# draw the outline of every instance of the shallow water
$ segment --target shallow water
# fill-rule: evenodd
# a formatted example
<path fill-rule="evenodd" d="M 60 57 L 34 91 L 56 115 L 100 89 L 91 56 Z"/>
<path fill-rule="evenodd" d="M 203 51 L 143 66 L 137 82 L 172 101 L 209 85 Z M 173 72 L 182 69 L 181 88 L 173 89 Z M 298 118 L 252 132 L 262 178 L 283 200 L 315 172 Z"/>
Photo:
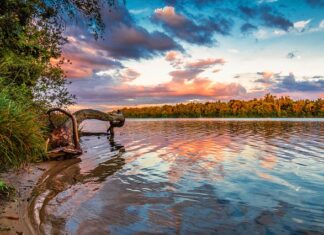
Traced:
<path fill-rule="evenodd" d="M 87 152 L 79 158 L 67 161 L 60 171 L 53 172 L 40 188 L 34 203 L 36 214 L 35 221 L 43 233 L 74 234 L 132 234 L 137 233 L 192 234 L 301 234 L 309 232 L 324 232 L 324 119 L 257 120 L 233 119 L 167 119 L 151 120 L 127 120 L 124 127 L 116 130 L 115 143 L 109 143 L 105 137 L 82 137 L 82 147 Z M 88 121 L 84 129 L 94 131 L 104 131 L 107 124 L 96 121 Z M 123 145 L 126 152 L 118 152 Z"/>

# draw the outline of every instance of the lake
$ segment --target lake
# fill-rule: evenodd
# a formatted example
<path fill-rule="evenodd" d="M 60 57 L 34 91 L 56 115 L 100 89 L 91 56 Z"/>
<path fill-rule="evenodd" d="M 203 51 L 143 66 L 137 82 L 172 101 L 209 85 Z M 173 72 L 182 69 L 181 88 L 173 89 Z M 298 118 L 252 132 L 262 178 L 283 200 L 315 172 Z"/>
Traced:
<path fill-rule="evenodd" d="M 81 157 L 66 161 L 60 170 L 53 171 L 40 187 L 34 203 L 35 219 L 43 233 L 94 234 L 142 234 L 146 233 L 163 234 L 295 234 L 320 233 L 324 231 L 324 119 L 135 119 L 127 120 L 124 127 L 116 129 L 115 142 L 110 143 L 106 137 L 88 136 L 82 138 L 82 146 L 85 152 Z M 107 123 L 92 120 L 85 123 L 84 129 L 88 131 L 106 131 Z"/>

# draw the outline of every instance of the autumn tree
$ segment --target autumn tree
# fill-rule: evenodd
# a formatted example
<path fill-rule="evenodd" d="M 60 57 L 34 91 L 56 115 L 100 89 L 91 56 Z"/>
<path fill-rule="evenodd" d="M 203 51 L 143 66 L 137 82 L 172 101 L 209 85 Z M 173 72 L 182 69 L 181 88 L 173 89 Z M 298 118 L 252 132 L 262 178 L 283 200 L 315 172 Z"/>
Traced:
<path fill-rule="evenodd" d="M 122 110 L 126 117 L 133 117 L 137 118 L 150 117 L 324 117 L 324 102 L 321 98 L 314 101 L 306 99 L 307 100 L 297 100 L 295 101 L 288 97 L 277 97 L 267 93 L 263 98 L 250 100 L 246 101 L 242 100 L 231 100 L 227 102 L 218 101 L 214 102 L 199 103 L 195 102 L 184 104 L 180 103 L 173 106 L 168 105 L 137 108 L 126 108 Z"/>

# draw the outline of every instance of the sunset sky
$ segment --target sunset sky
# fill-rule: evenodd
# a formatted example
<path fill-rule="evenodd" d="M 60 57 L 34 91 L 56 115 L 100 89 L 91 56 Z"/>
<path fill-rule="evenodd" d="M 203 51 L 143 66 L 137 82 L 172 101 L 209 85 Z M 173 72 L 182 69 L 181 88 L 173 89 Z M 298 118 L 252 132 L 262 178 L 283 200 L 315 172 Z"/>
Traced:
<path fill-rule="evenodd" d="M 78 107 L 90 107 L 105 110 L 123 106 L 169 104 L 182 102 L 239 99 L 247 99 L 262 96 L 269 92 L 276 95 L 288 95 L 294 98 L 306 98 L 315 99 L 324 96 L 324 0 L 250 0 L 244 1 L 212 0 L 156 0 L 152 1 L 134 0 L 126 0 L 126 6 L 121 5 L 116 9 L 101 9 L 106 26 L 102 39 L 95 40 L 89 28 L 80 22 L 74 22 L 65 30 L 69 42 L 63 47 L 63 55 L 73 63 L 64 66 L 68 79 L 72 81 L 69 90 L 77 96 Z"/>

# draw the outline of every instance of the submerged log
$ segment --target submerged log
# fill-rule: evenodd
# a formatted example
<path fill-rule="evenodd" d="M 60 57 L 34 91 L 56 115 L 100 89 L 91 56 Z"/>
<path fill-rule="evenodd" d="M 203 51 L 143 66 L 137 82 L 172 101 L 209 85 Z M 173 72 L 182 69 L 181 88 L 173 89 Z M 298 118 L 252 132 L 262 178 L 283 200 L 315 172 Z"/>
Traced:
<path fill-rule="evenodd" d="M 68 146 L 66 147 L 62 147 L 56 148 L 47 152 L 48 157 L 51 158 L 67 157 L 71 157 L 76 156 L 82 154 L 82 149 L 77 149 L 72 146 Z"/>
<path fill-rule="evenodd" d="M 51 158 L 55 158 L 65 156 L 73 156 L 82 154 L 82 150 L 80 146 L 79 139 L 78 127 L 82 121 L 89 119 L 95 119 L 103 121 L 109 121 L 110 125 L 109 129 L 107 131 L 113 139 L 114 135 L 113 127 L 121 127 L 125 124 L 125 119 L 123 115 L 120 111 L 108 113 L 106 113 L 96 110 L 90 109 L 86 109 L 80 110 L 72 114 L 62 109 L 58 108 L 53 108 L 55 109 L 50 109 L 47 113 L 49 116 L 49 120 L 52 128 L 46 149 L 51 148 L 48 152 L 48 156 Z M 69 117 L 69 119 L 59 126 L 55 126 L 53 122 L 51 117 L 51 113 L 56 111 L 60 112 Z"/>
<path fill-rule="evenodd" d="M 84 109 L 78 111 L 73 114 L 76 118 L 77 123 L 79 124 L 83 121 L 89 119 L 95 119 L 103 121 L 107 121 L 118 124 L 122 124 L 121 126 L 124 124 L 125 120 L 125 119 L 122 113 L 119 111 L 107 113 L 101 111 L 90 109 Z"/>

